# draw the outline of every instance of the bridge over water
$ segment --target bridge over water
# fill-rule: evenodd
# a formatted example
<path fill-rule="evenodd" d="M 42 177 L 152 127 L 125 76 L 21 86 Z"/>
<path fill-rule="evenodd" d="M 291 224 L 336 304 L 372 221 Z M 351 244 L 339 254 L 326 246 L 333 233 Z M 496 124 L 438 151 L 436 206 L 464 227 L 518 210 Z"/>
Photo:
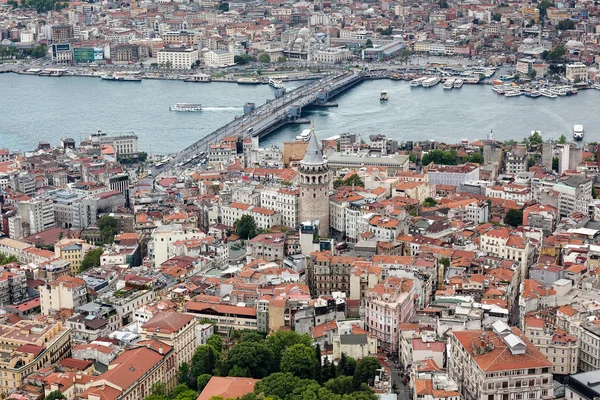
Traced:
<path fill-rule="evenodd" d="M 301 87 L 289 93 L 269 101 L 259 107 L 247 110 L 245 115 L 237 118 L 189 146 L 174 156 L 170 162 L 161 169 L 162 172 L 196 155 L 203 153 L 208 153 L 209 145 L 216 143 L 226 137 L 239 135 L 247 137 L 252 136 L 262 137 L 288 123 L 295 122 L 301 115 L 302 108 L 312 104 L 316 105 L 325 104 L 332 98 L 347 90 L 364 80 L 366 76 L 363 72 L 346 70 L 333 72 L 329 75 Z"/>

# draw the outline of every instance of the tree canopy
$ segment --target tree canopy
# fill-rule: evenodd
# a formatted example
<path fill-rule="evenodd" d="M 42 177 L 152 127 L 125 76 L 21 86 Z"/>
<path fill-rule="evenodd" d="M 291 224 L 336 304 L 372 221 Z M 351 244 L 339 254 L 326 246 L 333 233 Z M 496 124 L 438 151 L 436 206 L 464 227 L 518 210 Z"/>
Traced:
<path fill-rule="evenodd" d="M 269 55 L 265 53 L 263 53 L 259 55 L 258 61 L 262 63 L 270 63 L 271 61 L 271 59 Z"/>
<path fill-rule="evenodd" d="M 523 224 L 523 211 L 519 209 L 512 209 L 507 212 L 507 213 L 505 217 L 505 222 L 506 224 L 516 228 L 517 227 Z"/>
<path fill-rule="evenodd" d="M 366 357 L 358 361 L 353 377 L 353 382 L 355 389 L 359 388 L 363 383 L 367 384 L 371 381 L 373 381 L 375 376 L 377 373 L 377 369 L 381 368 L 379 361 L 375 358 L 371 357 Z"/>
<path fill-rule="evenodd" d="M 239 219 L 234 222 L 234 228 L 236 233 L 240 238 L 246 240 L 251 239 L 256 236 L 258 229 L 256 223 L 254 219 L 251 215 L 245 214 Z"/>
<path fill-rule="evenodd" d="M 567 139 L 565 135 L 563 133 L 559 138 L 557 142 L 559 144 L 565 144 L 567 143 Z"/>
<path fill-rule="evenodd" d="M 285 373 L 290 372 L 298 377 L 308 379 L 314 377 L 314 371 L 318 362 L 315 356 L 314 350 L 312 346 L 307 346 L 304 344 L 299 343 L 287 348 L 283 353 L 280 364 L 280 371 Z"/>
<path fill-rule="evenodd" d="M 557 60 L 561 59 L 565 56 L 566 52 L 564 45 L 560 44 L 559 44 L 549 52 L 547 58 L 551 60 Z"/>
<path fill-rule="evenodd" d="M 231 349 L 227 355 L 227 366 L 229 370 L 229 376 L 251 377 L 257 379 L 263 378 L 271 373 L 274 368 L 274 358 L 273 353 L 269 347 L 264 343 L 248 342 L 244 342 L 238 344 Z"/>
<path fill-rule="evenodd" d="M 3 265 L 15 262 L 18 262 L 18 259 L 13 255 L 8 256 L 2 253 L 0 253 L 0 265 Z"/>
<path fill-rule="evenodd" d="M 96 248 L 88 251 L 84 257 L 81 264 L 81 271 L 84 271 L 88 269 L 100 266 L 100 259 L 103 252 L 103 248 Z"/>
<path fill-rule="evenodd" d="M 334 188 L 337 188 L 341 186 L 353 186 L 364 187 L 364 184 L 361 178 L 358 174 L 352 174 L 351 176 L 345 179 L 340 179 L 334 180 Z"/>
<path fill-rule="evenodd" d="M 427 197 L 423 202 L 423 206 L 426 207 L 433 207 L 437 205 L 437 201 L 433 198 L 431 197 Z"/>
<path fill-rule="evenodd" d="M 100 230 L 102 237 L 103 243 L 111 243 L 114 241 L 114 237 L 118 232 L 117 224 L 117 220 L 113 217 L 106 215 L 101 217 L 96 221 L 96 225 Z"/>
<path fill-rule="evenodd" d="M 46 395 L 46 400 L 53 400 L 66 399 L 66 397 L 58 390 L 54 390 L 56 391 L 52 391 L 47 397 Z"/>

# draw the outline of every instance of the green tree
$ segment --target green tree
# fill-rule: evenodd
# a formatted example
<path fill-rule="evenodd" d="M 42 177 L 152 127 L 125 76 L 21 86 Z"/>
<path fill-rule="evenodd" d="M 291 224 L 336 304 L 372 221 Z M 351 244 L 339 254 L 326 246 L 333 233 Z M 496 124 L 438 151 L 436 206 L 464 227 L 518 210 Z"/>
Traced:
<path fill-rule="evenodd" d="M 297 344 L 303 344 L 307 346 L 312 346 L 312 339 L 308 334 L 301 335 L 293 331 L 282 331 L 280 330 L 267 337 L 266 344 L 274 356 L 275 365 L 279 366 L 281 361 L 281 356 L 286 349 Z"/>
<path fill-rule="evenodd" d="M 47 397 L 46 395 L 46 400 L 53 400 L 66 399 L 66 397 L 59 391 L 61 390 L 54 390 L 56 391 L 52 391 Z"/>
<path fill-rule="evenodd" d="M 287 348 L 283 353 L 280 364 L 280 371 L 285 373 L 290 372 L 299 377 L 307 379 L 313 378 L 315 369 L 317 365 L 317 361 L 315 355 L 314 348 L 301 344 L 297 344 Z"/>
<path fill-rule="evenodd" d="M 216 349 L 211 346 L 207 345 L 204 345 L 197 347 L 192 358 L 191 363 L 191 370 L 190 372 L 192 377 L 197 377 L 204 374 L 212 374 L 215 367 L 216 363 L 220 356 Z"/>
<path fill-rule="evenodd" d="M 424 207 L 433 207 L 437 205 L 438 203 L 436 200 L 430 197 L 426 197 L 428 198 L 424 199 L 423 204 Z"/>
<path fill-rule="evenodd" d="M 0 254 L 0 265 L 5 265 L 11 263 L 18 263 L 18 259 L 13 255 L 7 256 L 1 253 Z"/>
<path fill-rule="evenodd" d="M 564 45 L 560 44 L 553 49 L 548 53 L 548 59 L 553 60 L 559 60 L 563 58 L 565 56 L 566 52 Z"/>
<path fill-rule="evenodd" d="M 516 228 L 517 227 L 523 224 L 523 211 L 519 209 L 510 209 L 507 213 L 505 217 L 505 222 L 506 224 Z"/>
<path fill-rule="evenodd" d="M 541 20 L 545 19 L 548 7 L 552 7 L 555 5 L 549 0 L 541 0 L 538 4 L 539 15 Z"/>
<path fill-rule="evenodd" d="M 348 356 L 343 352 L 340 357 L 340 361 L 338 363 L 337 374 L 345 376 L 353 376 L 356 366 L 356 360 L 353 358 Z"/>
<path fill-rule="evenodd" d="M 353 377 L 353 382 L 355 389 L 359 389 L 362 383 L 369 384 L 369 381 L 373 381 L 378 369 L 381 368 L 379 361 L 375 358 L 371 357 L 366 357 L 358 361 Z"/>
<path fill-rule="evenodd" d="M 558 31 L 559 30 L 573 30 L 576 28 L 576 24 L 575 21 L 571 20 L 560 20 L 557 26 Z"/>
<path fill-rule="evenodd" d="M 201 392 L 206 386 L 209 382 L 212 377 L 212 375 L 208 374 L 203 374 L 197 377 L 197 388 L 198 392 Z"/>
<path fill-rule="evenodd" d="M 287 58 L 282 56 L 280 56 L 279 58 L 278 56 L 277 62 L 282 63 L 286 62 L 287 60 Z"/>
<path fill-rule="evenodd" d="M 251 215 L 245 214 L 239 219 L 234 222 L 234 228 L 237 235 L 242 239 L 246 240 L 251 239 L 256 236 L 258 230 L 256 223 L 254 219 Z"/>
<path fill-rule="evenodd" d="M 559 144 L 565 144 L 567 143 L 567 139 L 565 135 L 563 133 L 559 138 L 557 142 Z"/>
<path fill-rule="evenodd" d="M 96 225 L 100 230 L 104 243 L 111 243 L 114 241 L 114 237 L 118 232 L 118 225 L 117 220 L 113 217 L 106 215 L 100 218 L 96 221 Z"/>
<path fill-rule="evenodd" d="M 502 17 L 502 14 L 498 12 L 497 12 L 492 15 L 493 22 L 494 21 L 500 22 Z"/>
<path fill-rule="evenodd" d="M 223 342 L 219 334 L 213 334 L 213 335 L 209 337 L 206 344 L 214 348 L 219 354 L 220 355 L 222 351 L 223 347 Z"/>
<path fill-rule="evenodd" d="M 532 157 L 528 159 L 528 170 L 535 166 L 536 164 L 535 158 Z"/>
<path fill-rule="evenodd" d="M 47 45 L 43 43 L 33 48 L 31 55 L 34 58 L 41 58 L 48 54 L 48 47 Z"/>
<path fill-rule="evenodd" d="M 539 131 L 534 131 L 527 139 L 530 145 L 538 145 L 542 143 L 543 141 L 543 139 Z"/>
<path fill-rule="evenodd" d="M 559 158 L 557 157 L 553 157 L 552 162 L 552 170 L 558 172 L 559 168 Z"/>
<path fill-rule="evenodd" d="M 179 386 L 185 386 L 187 389 L 187 384 L 190 380 L 191 372 L 189 364 L 186 362 L 182 362 L 178 370 L 177 376 L 177 380 L 179 383 L 178 387 Z"/>
<path fill-rule="evenodd" d="M 432 161 L 434 164 L 447 165 L 457 165 L 457 160 L 456 151 L 454 150 L 445 151 L 441 150 L 432 150 L 422 156 L 422 165 L 429 165 Z"/>
<path fill-rule="evenodd" d="M 103 252 L 103 248 L 96 248 L 88 251 L 85 255 L 82 261 L 80 270 L 83 271 L 96 267 L 100 266 L 100 259 Z"/>
<path fill-rule="evenodd" d="M 256 61 L 256 59 L 246 54 L 242 54 L 242 55 L 234 57 L 234 62 L 239 65 L 244 65 L 250 62 L 255 61 Z"/>
<path fill-rule="evenodd" d="M 468 157 L 466 161 L 473 163 L 482 164 L 483 164 L 484 160 L 482 154 L 478 152 L 475 152 Z"/>
<path fill-rule="evenodd" d="M 532 70 L 527 73 L 529 74 L 527 74 L 529 78 L 533 80 L 535 79 L 537 75 L 537 71 L 534 69 L 530 69 Z"/>
<path fill-rule="evenodd" d="M 449 8 L 449 6 L 447 0 L 440 0 L 437 2 L 440 7 L 440 8 L 444 9 Z"/>
<path fill-rule="evenodd" d="M 373 44 L 371 39 L 367 39 L 365 45 L 366 48 L 373 48 Z"/>
<path fill-rule="evenodd" d="M 138 152 L 138 161 L 142 163 L 146 162 L 148 155 L 148 153 L 144 152 Z"/>
<path fill-rule="evenodd" d="M 354 392 L 353 377 L 351 376 L 339 376 L 334 379 L 330 379 L 325 385 L 326 388 L 332 392 L 339 395 L 350 394 Z"/>
<path fill-rule="evenodd" d="M 319 343 L 315 343 L 317 344 L 314 347 L 316 365 L 314 369 L 314 375 L 313 379 L 318 382 L 322 384 L 322 356 L 321 349 Z"/>
<path fill-rule="evenodd" d="M 259 55 L 258 61 L 262 63 L 266 64 L 271 62 L 271 59 L 269 55 L 265 53 L 263 53 Z"/>
<path fill-rule="evenodd" d="M 249 332 L 244 332 L 238 342 L 238 343 L 249 342 L 259 343 L 263 343 L 265 339 L 265 335 L 255 331 L 247 331 Z"/>
<path fill-rule="evenodd" d="M 152 395 L 156 396 L 165 397 L 167 394 L 167 389 L 165 384 L 161 382 L 155 382 L 151 387 L 150 391 Z"/>
<path fill-rule="evenodd" d="M 274 356 L 272 351 L 265 343 L 244 342 L 238 344 L 231 349 L 227 356 L 227 365 L 229 368 L 229 375 L 234 376 L 242 376 L 260 379 L 268 375 L 273 370 L 274 362 Z"/>
<path fill-rule="evenodd" d="M 334 181 L 334 188 L 339 188 L 337 187 L 343 186 L 364 187 L 364 184 L 361 178 L 358 174 L 352 174 L 351 176 L 345 179 L 339 179 Z"/>

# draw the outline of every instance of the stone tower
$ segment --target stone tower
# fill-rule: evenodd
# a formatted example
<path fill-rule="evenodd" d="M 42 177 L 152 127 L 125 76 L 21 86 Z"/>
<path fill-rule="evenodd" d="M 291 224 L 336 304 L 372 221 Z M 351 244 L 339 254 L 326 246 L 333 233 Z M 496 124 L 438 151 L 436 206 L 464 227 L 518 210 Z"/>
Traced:
<path fill-rule="evenodd" d="M 299 169 L 300 177 L 300 222 L 313 221 L 319 220 L 319 236 L 324 237 L 329 237 L 329 205 L 330 173 L 327 162 L 323 157 L 322 151 L 315 134 L 313 125 L 307 150 L 304 158 L 300 163 Z"/>

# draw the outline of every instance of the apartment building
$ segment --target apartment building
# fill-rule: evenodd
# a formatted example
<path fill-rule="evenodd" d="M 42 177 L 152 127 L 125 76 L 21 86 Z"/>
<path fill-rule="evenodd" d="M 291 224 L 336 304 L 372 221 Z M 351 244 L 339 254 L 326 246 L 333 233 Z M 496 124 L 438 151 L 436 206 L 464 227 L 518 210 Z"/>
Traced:
<path fill-rule="evenodd" d="M 258 259 L 262 259 L 266 261 L 273 261 L 277 260 L 282 261 L 285 257 L 285 234 L 279 234 L 276 233 L 272 234 L 264 234 L 258 235 L 250 240 L 248 243 L 248 248 L 252 257 Z"/>
<path fill-rule="evenodd" d="M 142 325 L 141 335 L 143 340 L 155 339 L 167 344 L 174 348 L 176 367 L 178 368 L 183 362 L 190 363 L 195 349 L 196 332 L 195 328 L 197 320 L 193 315 L 180 313 L 175 311 L 156 312 L 151 319 Z"/>
<path fill-rule="evenodd" d="M 191 314 L 200 319 L 207 319 L 213 322 L 217 326 L 217 330 L 220 335 L 226 337 L 231 329 L 250 330 L 257 330 L 257 308 L 239 306 L 224 304 L 216 304 L 191 300 L 186 304 L 185 308 L 186 312 Z"/>
<path fill-rule="evenodd" d="M 80 272 L 81 264 L 87 252 L 94 247 L 88 244 L 84 240 L 78 239 L 64 239 L 55 245 L 55 256 L 65 261 L 69 262 L 71 270 L 71 275 L 74 276 Z"/>
<path fill-rule="evenodd" d="M 540 318 L 529 316 L 524 319 L 525 323 L 524 327 L 525 335 L 546 358 L 553 364 L 552 373 L 556 375 L 570 375 L 577 373 L 579 354 L 579 343 L 578 338 L 560 331 L 558 333 L 555 328 Z"/>
<path fill-rule="evenodd" d="M 596 320 L 590 321 L 585 321 L 580 324 L 574 326 L 573 333 L 579 340 L 579 370 L 584 371 L 594 371 L 600 369 L 600 351 L 598 350 L 600 346 L 600 320 Z"/>
<path fill-rule="evenodd" d="M 35 321 L 23 320 L 10 326 L 6 325 L 0 325 L 0 340 L 5 355 L 0 360 L 0 367 L 3 372 L 0 382 L 0 392 L 7 393 L 23 385 L 25 378 L 48 364 L 54 364 L 71 355 L 71 340 L 70 329 L 63 326 L 61 322 L 51 322 L 43 323 Z"/>
<path fill-rule="evenodd" d="M 291 189 L 283 188 L 275 191 L 267 189 L 260 191 L 260 205 L 264 208 L 269 209 L 281 214 L 281 221 L 282 225 L 292 228 L 296 228 L 299 224 L 299 189 Z"/>
<path fill-rule="evenodd" d="M 553 398 L 553 390 L 552 363 L 515 327 L 511 328 L 505 322 L 497 321 L 493 324 L 493 331 L 481 330 L 453 331 L 449 340 L 450 351 L 448 355 L 448 375 L 457 383 L 459 392 L 465 400 L 523 400 L 527 399 L 548 400 Z"/>
<path fill-rule="evenodd" d="M 90 135 L 89 139 L 91 143 L 99 147 L 103 145 L 112 145 L 117 156 L 124 157 L 137 158 L 138 154 L 138 136 L 132 132 L 124 132 L 110 133 L 98 131 L 97 133 Z"/>
<path fill-rule="evenodd" d="M 53 202 L 51 198 L 36 198 L 23 201 L 19 201 L 17 205 L 18 209 L 18 215 L 22 218 L 20 223 L 28 225 L 27 234 L 26 236 L 32 235 L 50 228 L 54 227 L 54 221 Z"/>
<path fill-rule="evenodd" d="M 453 166 L 436 165 L 427 168 L 427 179 L 430 185 L 452 185 L 457 187 L 462 183 L 469 181 L 475 181 L 479 180 L 479 167 L 475 164 L 468 163 L 463 165 Z"/>
<path fill-rule="evenodd" d="M 307 272 L 307 281 L 311 291 L 315 295 L 319 296 L 324 295 L 329 295 L 333 292 L 344 292 L 348 298 L 350 295 L 350 275 L 355 264 L 364 260 L 358 257 L 338 256 L 333 256 L 328 252 L 314 252 L 308 261 Z"/>
<path fill-rule="evenodd" d="M 506 154 L 505 161 L 505 168 L 507 174 L 517 174 L 527 172 L 528 158 L 527 151 L 527 147 L 515 147 Z"/>
<path fill-rule="evenodd" d="M 228 205 L 222 207 L 222 223 L 229 226 L 233 226 L 236 220 L 240 219 L 244 215 L 249 215 L 253 217 L 256 223 L 256 226 L 260 229 L 268 229 L 274 226 L 281 225 L 282 220 L 281 213 L 261 207 L 235 202 L 233 202 Z"/>
<path fill-rule="evenodd" d="M 566 65 L 566 70 L 565 75 L 567 79 L 576 82 L 588 82 L 588 66 L 581 62 L 576 62 L 574 63 Z"/>
<path fill-rule="evenodd" d="M 5 269 L 0 271 L 0 307 L 4 307 L 10 305 L 18 304 L 27 298 L 27 278 L 24 270 L 16 268 L 12 268 L 10 269 Z"/>
<path fill-rule="evenodd" d="M 87 303 L 87 287 L 85 281 L 80 278 L 68 276 L 63 276 L 53 281 L 50 281 L 38 287 L 40 295 L 40 301 L 41 311 L 43 315 L 48 315 L 57 312 L 62 309 L 74 310 L 78 307 Z"/>
<path fill-rule="evenodd" d="M 362 308 L 361 313 L 365 319 L 366 330 L 377 337 L 379 346 L 387 351 L 394 352 L 398 351 L 399 345 L 399 325 L 410 321 L 413 317 L 415 308 L 414 301 L 415 294 L 413 280 L 394 277 L 389 277 L 366 292 L 366 296 Z"/>
<path fill-rule="evenodd" d="M 506 228 L 501 228 L 493 229 L 482 234 L 479 247 L 481 250 L 493 255 L 514 261 L 520 266 L 521 276 L 523 280 L 527 273 L 528 266 L 531 264 L 534 251 L 531 241 L 516 234 L 512 233 Z"/>
<path fill-rule="evenodd" d="M 172 224 L 159 226 L 152 232 L 151 242 L 149 244 L 149 251 L 156 266 L 160 265 L 174 256 L 180 255 L 175 247 L 175 243 L 202 239 L 206 237 L 204 233 L 198 229 L 192 228 L 188 228 L 178 224 Z"/>
<path fill-rule="evenodd" d="M 567 178 L 558 182 L 553 185 L 552 190 L 559 193 L 558 200 L 558 208 L 560 216 L 565 216 L 575 212 L 580 212 L 587 215 L 588 211 L 588 206 L 592 199 L 592 181 L 581 175 L 572 175 Z"/>
<path fill-rule="evenodd" d="M 90 400 L 116 399 L 125 400 L 143 399 L 151 395 L 152 385 L 159 382 L 166 385 L 167 392 L 171 391 L 176 383 L 177 368 L 173 348 L 167 344 L 155 340 L 139 341 L 135 346 L 126 350 L 109 365 L 107 371 L 97 377 L 84 392 L 79 395 L 81 399 Z"/>
<path fill-rule="evenodd" d="M 157 51 L 157 60 L 159 65 L 166 65 L 176 69 L 191 69 L 199 59 L 199 51 L 191 47 L 166 47 Z"/>
<path fill-rule="evenodd" d="M 212 50 L 204 54 L 204 62 L 206 66 L 213 68 L 227 67 L 228 66 L 235 65 L 234 58 L 234 54 L 228 51 L 224 50 Z"/>

